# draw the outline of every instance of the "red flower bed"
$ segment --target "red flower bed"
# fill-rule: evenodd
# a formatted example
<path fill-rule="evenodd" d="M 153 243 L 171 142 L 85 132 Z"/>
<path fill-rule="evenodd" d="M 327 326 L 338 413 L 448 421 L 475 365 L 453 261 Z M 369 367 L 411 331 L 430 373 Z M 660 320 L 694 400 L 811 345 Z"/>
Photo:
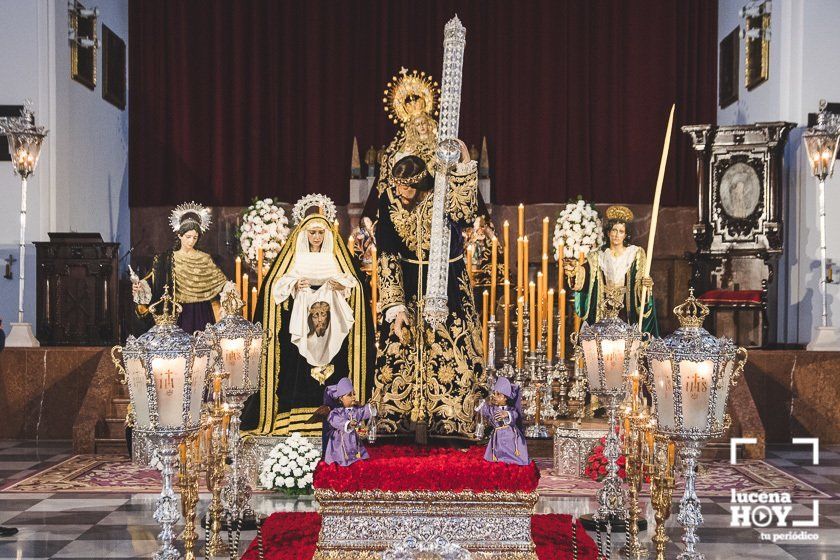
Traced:
<path fill-rule="evenodd" d="M 357 462 L 348 467 L 341 467 L 336 464 L 328 465 L 322 461 L 317 467 L 314 476 L 314 488 L 319 489 L 329 489 L 340 492 L 354 492 L 362 490 L 405 491 L 462 491 L 485 492 L 497 491 L 514 492 L 530 492 L 536 490 L 539 479 L 539 470 L 532 461 L 527 467 L 484 461 L 484 447 L 474 447 L 464 450 L 448 448 L 388 445 L 368 448 L 370 459 Z"/>
<path fill-rule="evenodd" d="M 269 560 L 310 560 L 314 555 L 321 524 L 320 514 L 312 512 L 295 512 L 293 513 L 275 513 L 266 520 L 262 527 L 264 559 Z M 550 514 L 532 516 L 531 528 L 537 556 L 539 560 L 571 560 L 573 548 L 571 539 L 572 529 L 572 519 L 569 515 Z M 576 533 L 579 560 L 595 560 L 597 556 L 597 547 L 590 536 L 578 525 Z M 258 538 L 251 543 L 241 560 L 259 560 Z"/>

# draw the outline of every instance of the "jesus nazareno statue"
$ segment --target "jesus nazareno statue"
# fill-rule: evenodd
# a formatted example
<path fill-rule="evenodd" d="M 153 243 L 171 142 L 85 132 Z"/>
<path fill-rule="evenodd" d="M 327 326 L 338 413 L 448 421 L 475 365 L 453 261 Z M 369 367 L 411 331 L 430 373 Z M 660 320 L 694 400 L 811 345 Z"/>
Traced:
<path fill-rule="evenodd" d="M 376 244 L 379 252 L 378 267 L 380 320 L 377 337 L 378 348 L 372 401 L 379 409 L 378 428 L 381 436 L 414 434 L 416 442 L 425 443 L 427 437 L 469 439 L 475 430 L 474 407 L 483 396 L 484 366 L 481 354 L 481 329 L 465 264 L 462 230 L 472 225 L 477 209 L 477 165 L 461 142 L 462 161 L 450 172 L 446 206 L 450 243 L 448 283 L 447 288 L 449 313 L 445 320 L 434 326 L 424 320 L 422 309 L 431 240 L 433 176 L 422 157 L 406 156 L 395 164 L 389 184 L 379 197 L 379 221 L 376 231 Z"/>

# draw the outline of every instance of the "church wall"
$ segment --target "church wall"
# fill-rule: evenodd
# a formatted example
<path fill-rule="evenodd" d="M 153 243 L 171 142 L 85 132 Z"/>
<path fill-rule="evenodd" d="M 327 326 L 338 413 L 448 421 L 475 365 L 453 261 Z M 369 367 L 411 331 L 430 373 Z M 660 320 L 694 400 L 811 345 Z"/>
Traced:
<path fill-rule="evenodd" d="M 805 344 L 810 341 L 813 327 L 820 323 L 821 303 L 818 289 L 819 275 L 819 238 L 816 184 L 808 169 L 804 146 L 801 141 L 809 113 L 816 112 L 821 97 L 833 102 L 840 102 L 840 78 L 833 62 L 821 67 L 826 55 L 830 62 L 840 48 L 840 36 L 835 31 L 840 25 L 840 7 L 833 0 L 773 0 L 772 5 L 769 80 L 748 92 L 744 84 L 744 42 L 739 40 L 739 100 L 726 108 L 718 110 L 718 124 L 740 124 L 780 120 L 796 122 L 799 126 L 791 132 L 785 156 L 785 246 L 774 291 L 778 303 L 777 340 L 784 343 Z M 840 226 L 837 219 L 840 214 L 840 178 L 836 175 L 826 183 L 827 252 L 829 260 L 840 261 Z M 737 11 L 746 3 L 742 0 L 720 0 L 719 5 L 719 40 L 743 22 Z M 840 291 L 836 282 L 828 286 L 829 315 L 835 325 L 840 319 Z"/>
<path fill-rule="evenodd" d="M 5 54 L 0 59 L 0 104 L 22 104 L 27 97 L 35 103 L 36 122 L 50 129 L 37 170 L 29 182 L 27 228 L 27 257 L 25 319 L 35 325 L 35 251 L 31 241 L 47 241 L 49 231 L 99 232 L 105 241 L 118 241 L 128 251 L 130 235 L 129 230 L 127 156 L 128 142 L 128 109 L 121 111 L 102 98 L 102 49 L 97 52 L 97 85 L 93 91 L 70 78 L 70 48 L 68 40 L 67 2 L 42 0 L 32 1 L 0 0 L 0 33 Z M 10 173 L 10 163 L 2 162 L 0 166 L 0 190 L 3 202 L 0 206 L 0 261 L 12 253 L 17 256 L 20 181 Z M 128 43 L 128 0 L 99 0 L 85 3 L 88 8 L 99 7 L 97 35 L 102 38 L 102 24 L 106 25 Z M 8 333 L 9 322 L 16 321 L 18 262 L 13 265 L 13 280 L 0 279 L 0 316 Z"/>

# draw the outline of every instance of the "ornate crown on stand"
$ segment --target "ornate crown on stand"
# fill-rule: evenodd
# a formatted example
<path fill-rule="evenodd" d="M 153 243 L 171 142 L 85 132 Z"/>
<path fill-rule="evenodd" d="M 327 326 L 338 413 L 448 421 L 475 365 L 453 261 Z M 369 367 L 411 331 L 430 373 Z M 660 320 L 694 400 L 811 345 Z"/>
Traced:
<path fill-rule="evenodd" d="M 625 206 L 615 205 L 608 208 L 605 213 L 607 220 L 620 220 L 626 222 L 632 222 L 634 218 L 633 212 Z"/>
<path fill-rule="evenodd" d="M 389 117 L 395 124 L 402 125 L 410 121 L 416 116 L 424 113 L 431 116 L 438 116 L 437 105 L 439 94 L 438 83 L 425 73 L 414 70 L 410 72 L 405 68 L 401 68 L 400 72 L 392 78 L 384 92 L 383 102 L 385 110 Z"/>
<path fill-rule="evenodd" d="M 149 311 L 152 315 L 154 321 L 157 326 L 170 326 L 175 325 L 182 311 L 182 306 L 174 301 L 173 297 L 169 295 L 169 286 L 166 285 L 162 296 L 160 300 L 154 303 L 149 307 Z M 157 311 L 159 305 L 161 309 L 159 313 Z"/>
<path fill-rule="evenodd" d="M 174 209 L 170 215 L 170 224 L 173 232 L 177 232 L 181 226 L 185 223 L 191 222 L 197 224 L 203 234 L 207 232 L 212 222 L 210 209 L 194 202 L 190 202 L 181 204 Z"/>
<path fill-rule="evenodd" d="M 690 288 L 689 297 L 681 304 L 677 306 L 673 310 L 682 328 L 698 328 L 702 327 L 704 320 L 708 316 L 710 311 L 709 307 L 705 305 L 695 298 L 693 288 Z"/>
<path fill-rule="evenodd" d="M 309 208 L 317 206 L 327 221 L 331 224 L 336 220 L 337 213 L 335 204 L 328 196 L 321 194 L 307 194 L 296 202 L 292 210 L 293 224 L 296 225 L 300 224 L 306 216 L 306 212 Z"/>

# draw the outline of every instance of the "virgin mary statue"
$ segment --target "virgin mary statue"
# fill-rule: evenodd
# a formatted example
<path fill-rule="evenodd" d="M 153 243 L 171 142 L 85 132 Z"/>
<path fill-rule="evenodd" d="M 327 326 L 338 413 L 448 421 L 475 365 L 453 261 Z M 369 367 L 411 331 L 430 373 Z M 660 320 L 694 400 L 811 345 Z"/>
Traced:
<path fill-rule="evenodd" d="M 296 205 L 293 214 L 298 222 L 266 277 L 259 296 L 254 320 L 263 322 L 265 333 L 260 390 L 246 406 L 242 427 L 261 435 L 283 436 L 296 432 L 309 437 L 321 436 L 322 422 L 312 417 L 322 403 L 325 385 L 343 377 L 349 377 L 359 398 L 364 400 L 370 385 L 369 362 L 374 358 L 367 345 L 370 340 L 366 300 L 357 272 L 342 238 L 333 233 L 334 207 L 327 197 L 309 195 Z M 328 212 L 305 216 L 306 204 L 317 202 Z"/>

